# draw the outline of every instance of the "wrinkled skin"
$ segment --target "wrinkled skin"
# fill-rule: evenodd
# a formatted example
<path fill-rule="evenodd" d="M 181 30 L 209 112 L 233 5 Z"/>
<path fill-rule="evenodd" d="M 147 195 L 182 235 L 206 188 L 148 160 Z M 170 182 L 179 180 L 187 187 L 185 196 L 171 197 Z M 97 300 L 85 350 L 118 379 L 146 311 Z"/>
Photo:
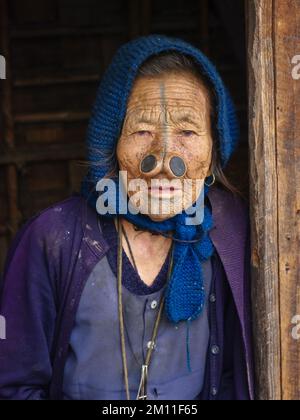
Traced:
<path fill-rule="evenodd" d="M 141 179 L 147 182 L 147 186 L 150 187 L 152 179 L 157 179 L 162 182 L 161 187 L 148 188 L 143 192 L 142 197 L 146 197 L 161 206 L 164 201 L 171 203 L 168 214 L 161 212 L 152 212 L 153 208 L 149 205 L 145 206 L 146 201 L 142 199 L 138 202 L 143 213 L 148 214 L 152 220 L 161 221 L 169 218 L 190 207 L 197 199 L 202 189 L 206 177 L 210 175 L 210 169 L 213 143 L 211 131 L 209 95 L 205 86 L 191 73 L 173 74 L 151 77 L 141 77 L 136 79 L 127 104 L 127 110 L 117 148 L 117 157 L 119 165 L 121 171 L 127 171 L 128 181 L 135 179 Z M 184 174 L 177 176 L 171 170 L 170 161 L 173 157 L 179 157 L 184 163 L 186 169 Z M 147 174 L 142 171 L 142 160 L 149 155 L 156 157 L 156 164 Z M 167 181 L 173 181 L 175 186 L 174 190 L 167 185 Z M 184 180 L 190 187 L 183 190 Z M 134 193 L 129 191 L 128 194 L 131 198 Z"/>

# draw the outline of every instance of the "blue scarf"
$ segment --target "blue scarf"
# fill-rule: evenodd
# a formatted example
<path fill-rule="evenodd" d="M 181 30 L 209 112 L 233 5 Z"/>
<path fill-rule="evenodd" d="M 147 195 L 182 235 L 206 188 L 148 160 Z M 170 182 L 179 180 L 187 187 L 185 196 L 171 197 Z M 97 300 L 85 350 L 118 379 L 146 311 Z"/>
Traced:
<path fill-rule="evenodd" d="M 132 214 L 129 212 L 121 215 L 131 223 L 143 229 L 164 234 L 171 231 L 174 239 L 173 258 L 174 263 L 172 273 L 166 290 L 165 299 L 165 307 L 168 318 L 171 322 L 176 323 L 195 320 L 201 314 L 205 301 L 205 294 L 201 263 L 210 258 L 214 251 L 214 247 L 208 233 L 213 224 L 212 215 L 209 207 L 205 204 L 204 209 L 203 222 L 199 225 L 188 225 L 187 220 L 191 217 L 190 212 L 184 212 L 162 222 L 152 221 L 148 216 L 141 214 Z M 120 204 L 118 200 L 119 194 L 119 188 L 118 181 L 115 179 L 116 187 L 116 204 L 113 210 L 115 214 L 109 212 L 104 216 L 111 218 L 120 213 Z M 95 209 L 97 199 L 100 195 L 93 191 L 90 195 L 87 189 L 84 194 L 88 199 L 91 206 Z M 209 188 L 205 184 L 203 198 L 199 196 L 199 203 L 195 203 L 194 207 L 201 205 L 200 200 L 206 198 Z M 88 184 L 82 186 L 82 191 L 88 188 Z"/>

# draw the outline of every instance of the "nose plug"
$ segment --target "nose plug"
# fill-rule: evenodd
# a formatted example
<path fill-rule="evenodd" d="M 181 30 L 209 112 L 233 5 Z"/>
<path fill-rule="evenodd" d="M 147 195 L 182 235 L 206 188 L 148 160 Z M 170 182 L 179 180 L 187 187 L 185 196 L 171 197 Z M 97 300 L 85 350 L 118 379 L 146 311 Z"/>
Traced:
<path fill-rule="evenodd" d="M 170 167 L 172 173 L 177 177 L 181 177 L 185 174 L 186 170 L 186 166 L 183 160 L 179 157 L 172 157 L 169 163 L 169 167 Z M 149 173 L 155 169 L 158 163 L 156 157 L 153 155 L 148 155 L 142 160 L 141 167 L 141 171 L 146 174 Z"/>
<path fill-rule="evenodd" d="M 170 160 L 169 165 L 171 170 L 174 175 L 178 177 L 182 177 L 185 174 L 186 170 L 186 166 L 183 160 L 179 157 L 174 157 Z"/>
<path fill-rule="evenodd" d="M 141 171 L 144 173 L 149 173 L 154 170 L 157 165 L 157 161 L 156 157 L 152 155 L 147 155 L 143 160 L 141 164 Z"/>

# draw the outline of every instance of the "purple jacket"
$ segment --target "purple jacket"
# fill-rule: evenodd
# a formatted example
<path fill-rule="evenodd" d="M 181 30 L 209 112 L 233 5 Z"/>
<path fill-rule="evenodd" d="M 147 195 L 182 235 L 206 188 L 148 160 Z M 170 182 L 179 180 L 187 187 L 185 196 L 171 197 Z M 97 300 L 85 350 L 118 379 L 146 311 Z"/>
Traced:
<path fill-rule="evenodd" d="M 99 231 L 97 223 L 97 214 L 82 197 L 75 195 L 46 209 L 29 220 L 19 232 L 10 249 L 4 272 L 0 304 L 0 314 L 6 318 L 7 340 L 0 340 L 0 399 L 60 399 L 62 395 L 63 372 L 68 352 L 69 341 L 81 295 L 88 277 L 97 263 L 108 251 L 109 245 Z M 219 188 L 213 186 L 208 195 L 212 208 L 214 227 L 209 233 L 219 257 L 213 280 L 213 297 L 216 309 L 210 311 L 211 347 L 207 362 L 204 388 L 201 396 L 202 400 L 227 399 L 254 399 L 250 298 L 250 243 L 248 210 L 242 200 Z"/>

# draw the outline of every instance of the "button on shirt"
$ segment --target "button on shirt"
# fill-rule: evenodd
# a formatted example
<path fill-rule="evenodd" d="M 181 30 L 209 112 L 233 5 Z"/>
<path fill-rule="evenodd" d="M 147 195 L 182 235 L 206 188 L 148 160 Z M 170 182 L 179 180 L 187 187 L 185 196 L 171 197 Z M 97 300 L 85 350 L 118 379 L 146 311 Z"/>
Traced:
<path fill-rule="evenodd" d="M 156 308 L 158 304 L 156 300 L 154 300 L 150 303 L 152 304 L 150 305 L 152 309 L 156 309 Z"/>

